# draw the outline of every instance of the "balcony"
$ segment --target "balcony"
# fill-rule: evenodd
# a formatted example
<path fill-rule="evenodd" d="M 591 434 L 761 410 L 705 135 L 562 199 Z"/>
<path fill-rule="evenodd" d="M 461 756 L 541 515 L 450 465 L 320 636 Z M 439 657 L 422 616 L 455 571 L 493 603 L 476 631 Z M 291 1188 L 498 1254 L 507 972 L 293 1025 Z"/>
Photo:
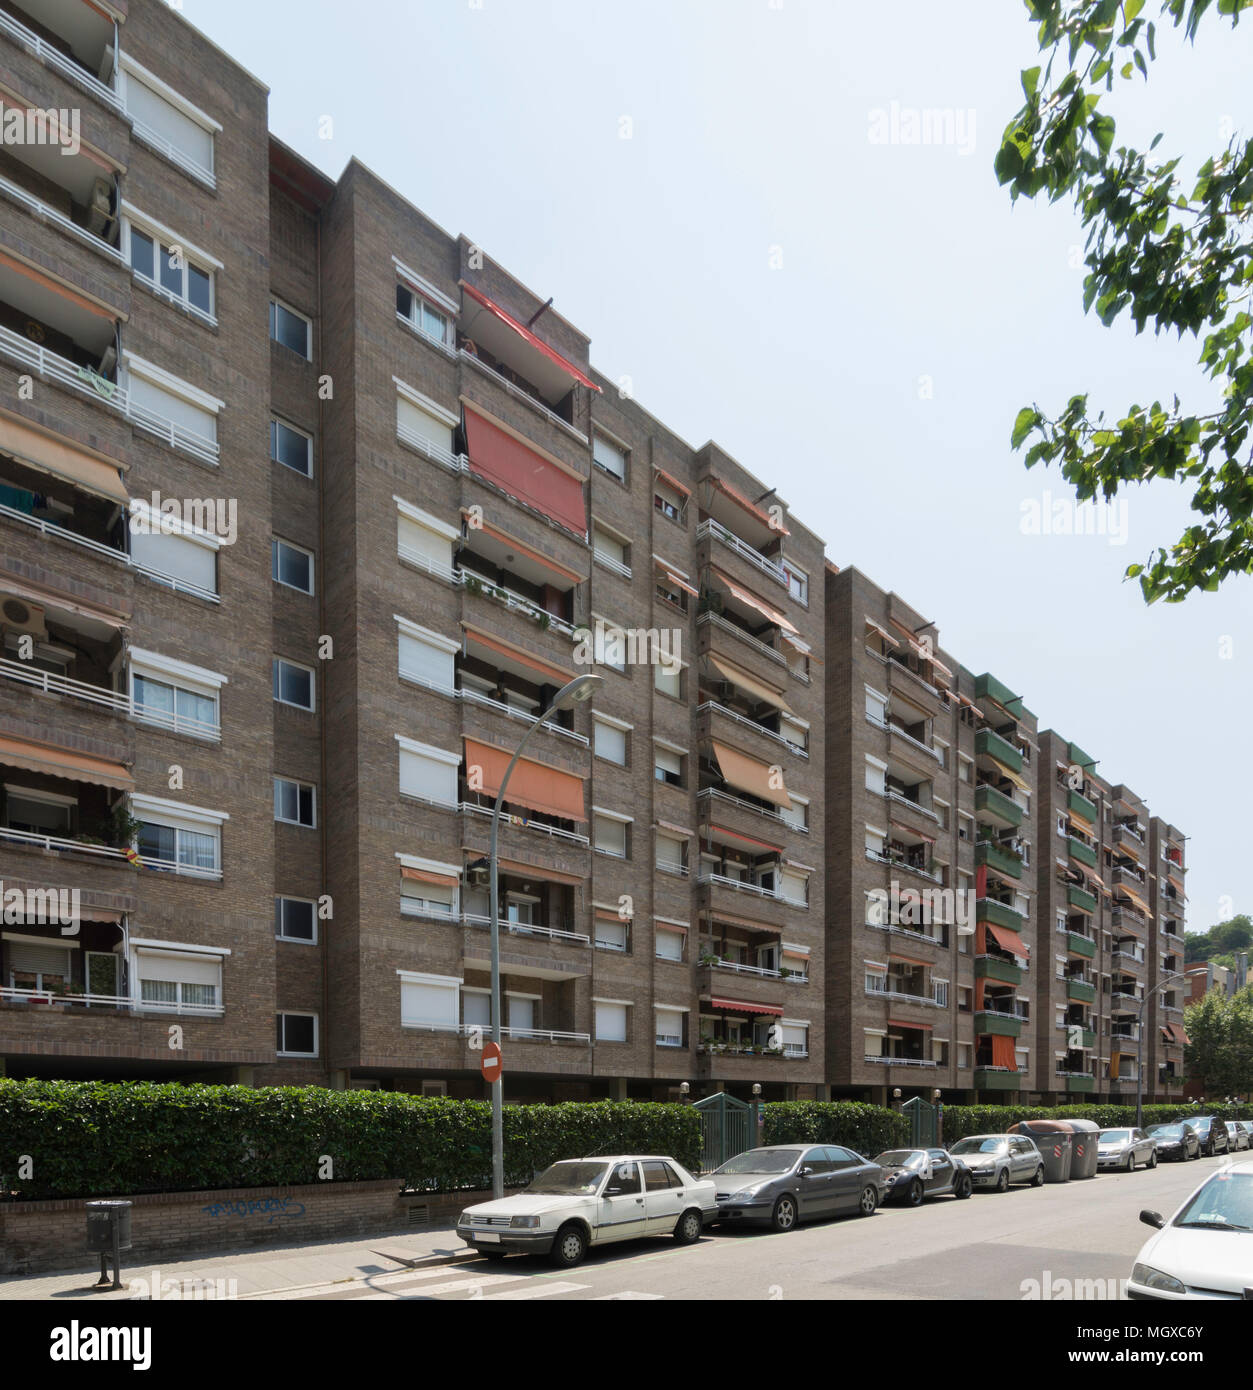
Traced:
<path fill-rule="evenodd" d="M 697 542 L 710 538 L 728 549 L 785 589 L 789 587 L 787 576 L 782 567 L 712 517 L 708 517 L 699 523 L 696 533 Z"/>
<path fill-rule="evenodd" d="M 1021 773 L 1023 764 L 1022 754 L 1011 743 L 991 729 L 984 729 L 977 732 L 975 740 L 975 751 L 977 756 L 986 756 L 993 759 L 1015 773 Z"/>
<path fill-rule="evenodd" d="M 777 731 L 769 727 L 769 715 L 758 718 L 739 712 L 713 699 L 708 699 L 703 691 L 697 713 L 699 719 L 698 732 L 703 735 L 712 735 L 716 723 L 722 720 L 731 721 L 736 727 L 764 737 L 779 747 L 802 758 L 808 759 L 808 752 Z"/>
<path fill-rule="evenodd" d="M 987 1010 L 976 1012 L 974 1018 L 974 1032 L 976 1036 L 996 1035 L 1017 1038 L 1021 1035 L 1023 1020 L 1017 1016 Z"/>
<path fill-rule="evenodd" d="M 1095 1002 L 1096 996 L 1096 990 L 1093 985 L 1078 979 L 1065 978 L 1066 997 L 1073 1002 L 1091 1004 Z"/>
<path fill-rule="evenodd" d="M 1091 1073 L 1066 1073 L 1058 1075 L 1060 1080 L 1064 1077 L 1066 1094 L 1090 1094 L 1096 1091 L 1096 1079 Z"/>
<path fill-rule="evenodd" d="M 977 1090 L 997 1092 L 1018 1092 L 1021 1086 L 1022 1076 L 1021 1072 L 989 1067 L 976 1067 L 974 1071 L 974 1085 Z"/>
<path fill-rule="evenodd" d="M 1022 968 L 1012 963 L 993 956 L 977 956 L 974 963 L 975 978 L 989 979 L 1016 986 L 1021 985 L 1024 973 Z"/>
<path fill-rule="evenodd" d="M 54 145 L 19 145 L 0 151 L 0 197 L 71 240 L 120 268 L 124 263 L 118 244 L 120 225 L 117 215 L 117 190 L 112 178 L 102 176 L 101 167 L 82 154 L 72 155 L 67 149 Z M 100 266 L 80 258 L 84 269 L 99 270 Z"/>
<path fill-rule="evenodd" d="M 982 784 L 975 789 L 975 809 L 977 817 L 1003 828 L 1017 828 L 1022 822 L 1024 813 L 1022 808 L 1009 796 L 989 784 Z"/>
<path fill-rule="evenodd" d="M 975 684 L 975 700 L 990 699 L 1011 713 L 1016 715 L 1021 703 L 1020 697 L 1015 696 L 1009 688 L 988 672 L 976 677 Z"/>
<path fill-rule="evenodd" d="M 1097 808 L 1095 803 L 1078 791 L 1069 788 L 1067 799 L 1068 810 L 1074 815 L 1091 824 L 1095 823 L 1097 815 Z"/>
<path fill-rule="evenodd" d="M 1111 842 L 1114 847 L 1138 862 L 1142 860 L 1145 848 L 1143 835 L 1137 833 L 1135 828 L 1129 825 L 1116 825 L 1113 830 L 1111 837 Z"/>
<path fill-rule="evenodd" d="M 91 4 L 67 5 L 40 4 L 40 0 L 28 0 L 28 8 L 39 11 L 42 22 L 17 5 L 0 11 L 0 33 L 30 53 L 40 62 L 77 86 L 114 111 L 122 111 L 121 99 L 113 88 L 116 33 L 112 19 Z"/>
<path fill-rule="evenodd" d="M 1070 956 L 1091 959 L 1096 955 L 1096 943 L 1087 937 L 1072 931 L 1067 931 L 1067 951 Z"/>
<path fill-rule="evenodd" d="M 1068 886 L 1066 892 L 1066 900 L 1068 905 L 1088 914 L 1095 914 L 1097 904 L 1095 895 L 1077 887 Z"/>
<path fill-rule="evenodd" d="M 988 841 L 976 843 L 975 856 L 975 866 L 985 865 L 990 869 L 1004 877 L 1016 880 L 1021 879 L 1023 872 L 1022 858 L 1011 850 Z"/>
<path fill-rule="evenodd" d="M 976 921 L 990 923 L 1017 932 L 1022 931 L 1026 924 L 1025 916 L 1007 904 L 990 898 L 978 898 L 976 906 Z"/>
<path fill-rule="evenodd" d="M 1095 868 L 1097 861 L 1097 854 L 1095 850 L 1073 836 L 1067 838 L 1067 848 L 1069 856 L 1073 859 L 1089 867 Z"/>

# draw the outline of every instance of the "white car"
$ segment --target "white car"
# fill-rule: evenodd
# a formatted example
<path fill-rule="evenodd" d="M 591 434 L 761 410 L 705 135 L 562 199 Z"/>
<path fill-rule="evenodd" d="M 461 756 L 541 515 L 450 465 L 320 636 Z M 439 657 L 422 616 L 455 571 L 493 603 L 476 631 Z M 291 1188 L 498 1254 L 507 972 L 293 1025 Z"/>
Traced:
<path fill-rule="evenodd" d="M 1239 1299 L 1253 1295 L 1253 1161 L 1243 1160 L 1212 1172 L 1167 1223 L 1157 1212 L 1141 1211 L 1141 1220 L 1158 1229 L 1139 1252 L 1127 1289 L 1129 1298 L 1146 1300 Z"/>
<path fill-rule="evenodd" d="M 492 1258 L 516 1252 L 547 1254 L 562 1268 L 580 1264 L 590 1246 L 648 1236 L 671 1236 L 684 1245 L 698 1240 L 705 1225 L 718 1215 L 714 1182 L 697 1179 L 671 1157 L 627 1155 L 561 1161 L 549 1167 L 519 1194 L 467 1208 L 458 1218 L 457 1233 L 469 1246 Z"/>

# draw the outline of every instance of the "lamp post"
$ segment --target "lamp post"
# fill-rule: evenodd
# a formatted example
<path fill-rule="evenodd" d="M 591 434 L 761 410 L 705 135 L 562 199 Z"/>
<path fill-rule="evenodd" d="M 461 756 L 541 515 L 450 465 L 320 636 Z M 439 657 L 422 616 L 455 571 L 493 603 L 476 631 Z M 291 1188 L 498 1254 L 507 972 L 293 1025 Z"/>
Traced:
<path fill-rule="evenodd" d="M 1205 969 L 1195 969 L 1188 971 L 1175 973 L 1167 977 L 1146 993 L 1140 1004 L 1137 1017 L 1137 1084 L 1136 1129 L 1142 1128 L 1142 1104 L 1143 1082 L 1142 1066 L 1143 1050 L 1143 1027 L 1144 1011 L 1150 999 L 1157 993 L 1173 983 L 1195 975 L 1206 973 Z"/>
<path fill-rule="evenodd" d="M 501 1040 L 501 1016 L 499 932 L 498 835 L 501 809 L 510 777 L 532 734 L 555 713 L 588 700 L 603 681 L 603 677 L 584 673 L 560 689 L 547 710 L 533 720 L 514 752 L 500 785 L 494 805 L 490 835 L 489 869 L 490 881 L 490 920 L 491 1010 L 492 1040 L 499 1047 Z M 494 1198 L 501 1199 L 504 1194 L 503 1120 L 503 1068 L 492 1084 L 492 1177 Z"/>

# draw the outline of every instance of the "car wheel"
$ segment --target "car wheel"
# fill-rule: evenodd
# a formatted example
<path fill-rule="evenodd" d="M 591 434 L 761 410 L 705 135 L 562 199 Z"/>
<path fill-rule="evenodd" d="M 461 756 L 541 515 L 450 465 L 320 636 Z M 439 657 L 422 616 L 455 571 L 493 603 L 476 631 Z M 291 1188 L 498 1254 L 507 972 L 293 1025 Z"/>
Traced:
<path fill-rule="evenodd" d="M 959 1199 L 967 1199 L 972 1195 L 973 1187 L 972 1179 L 969 1174 L 964 1174 L 959 1179 L 955 1188 L 955 1196 Z"/>
<path fill-rule="evenodd" d="M 695 1243 L 700 1239 L 702 1231 L 702 1220 L 700 1212 L 696 1210 L 690 1210 L 683 1213 L 678 1222 L 674 1231 L 674 1237 L 677 1242 L 684 1245 Z"/>
<path fill-rule="evenodd" d="M 1125 1171 L 1129 1173 L 1134 1172 L 1135 1164 L 1134 1153 L 1129 1150 L 1125 1165 Z"/>
<path fill-rule="evenodd" d="M 1150 1155 L 1146 1165 L 1148 1169 L 1152 1170 L 1157 1166 L 1158 1158 L 1157 1154 L 1154 1150 Z"/>
<path fill-rule="evenodd" d="M 1045 1170 L 1043 1165 L 1040 1165 L 1033 1176 L 1031 1185 L 1034 1187 L 1040 1187 L 1044 1185 L 1045 1179 Z"/>
<path fill-rule="evenodd" d="M 924 1197 L 924 1191 L 921 1182 L 915 1179 L 910 1184 L 906 1192 L 905 1201 L 908 1206 L 913 1207 L 917 1207 L 922 1204 Z"/>
<path fill-rule="evenodd" d="M 1009 1176 L 1008 1169 L 1001 1169 L 998 1175 L 995 1186 L 995 1192 L 1004 1194 L 1008 1189 L 1009 1183 Z"/>
<path fill-rule="evenodd" d="M 876 1188 L 868 1184 L 863 1190 L 859 1203 L 859 1214 L 864 1217 L 873 1215 L 878 1207 L 878 1194 Z"/>
<path fill-rule="evenodd" d="M 771 1221 L 772 1229 L 777 1232 L 785 1232 L 790 1230 L 797 1224 L 797 1206 L 794 1198 L 785 1194 L 776 1201 L 772 1214 Z"/>
<path fill-rule="evenodd" d="M 585 1233 L 579 1225 L 572 1223 L 560 1228 L 553 1244 L 551 1254 L 552 1261 L 560 1267 L 571 1268 L 580 1264 L 585 1257 L 588 1243 Z"/>

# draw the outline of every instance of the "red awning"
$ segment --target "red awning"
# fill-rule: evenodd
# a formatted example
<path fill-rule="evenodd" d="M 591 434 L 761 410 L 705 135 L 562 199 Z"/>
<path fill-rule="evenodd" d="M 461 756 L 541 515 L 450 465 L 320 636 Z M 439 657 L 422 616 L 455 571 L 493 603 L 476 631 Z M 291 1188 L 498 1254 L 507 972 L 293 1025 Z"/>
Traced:
<path fill-rule="evenodd" d="M 1166 1023 L 1166 1028 L 1172 1041 L 1180 1045 L 1187 1045 L 1189 1040 L 1182 1026 L 1176 1023 Z"/>
<path fill-rule="evenodd" d="M 470 469 L 541 513 L 547 515 L 567 529 L 581 536 L 587 532 L 587 517 L 582 479 L 564 472 L 547 459 L 486 418 L 467 408 L 464 416 Z"/>
<path fill-rule="evenodd" d="M 776 523 L 771 517 L 735 488 L 720 477 L 712 475 L 703 480 L 709 483 L 761 523 L 769 529 L 785 536 L 790 536 L 790 531 L 780 522 Z"/>
<path fill-rule="evenodd" d="M 528 758 L 520 758 L 514 767 L 506 792 L 507 801 L 527 806 L 535 811 L 578 822 L 586 821 L 583 780 L 575 775 Z M 464 737 L 467 777 L 473 769 L 479 769 L 480 779 L 471 789 L 493 797 L 497 795 L 512 755 L 508 751 Z"/>
<path fill-rule="evenodd" d="M 1025 959 L 1029 957 L 1029 948 L 1023 941 L 1019 934 L 1009 929 L 990 923 L 983 924 L 999 946 L 1014 955 Z"/>
<path fill-rule="evenodd" d="M 992 1063 L 993 1067 L 1003 1068 L 1011 1072 L 1017 1072 L 1018 1068 L 1014 1038 L 1001 1035 L 991 1035 L 992 1051 Z"/>
<path fill-rule="evenodd" d="M 911 1021 L 888 1019 L 888 1026 L 915 1030 L 932 1031 L 934 1025 Z"/>
<path fill-rule="evenodd" d="M 654 468 L 655 476 L 677 493 L 685 497 L 690 496 L 691 490 L 668 472 L 659 468 Z"/>
<path fill-rule="evenodd" d="M 752 1002 L 721 998 L 713 998 L 709 1001 L 712 1007 L 745 1012 L 756 1015 L 783 1016 L 783 1008 Z"/>
<path fill-rule="evenodd" d="M 407 880 L 433 885 L 447 887 L 456 887 L 459 883 L 458 877 L 418 869 L 407 866 L 402 866 L 401 871 L 402 877 Z"/>
<path fill-rule="evenodd" d="M 571 362 L 536 336 L 533 332 L 489 298 L 463 280 L 459 283 L 465 293 L 568 375 L 598 394 L 603 390 Z"/>

